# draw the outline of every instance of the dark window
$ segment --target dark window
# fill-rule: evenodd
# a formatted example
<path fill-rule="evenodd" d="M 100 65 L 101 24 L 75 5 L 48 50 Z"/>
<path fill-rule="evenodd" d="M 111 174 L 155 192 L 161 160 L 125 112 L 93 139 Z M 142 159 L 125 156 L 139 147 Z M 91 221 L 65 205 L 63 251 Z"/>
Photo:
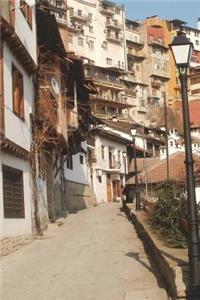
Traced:
<path fill-rule="evenodd" d="M 24 202 L 23 181 L 23 172 L 19 170 L 3 165 L 3 191 L 4 213 L 4 217 L 7 218 L 25 218 L 24 206 Z"/>
<path fill-rule="evenodd" d="M 32 9 L 24 0 L 20 0 L 20 7 L 22 12 L 30 27 L 31 29 L 32 27 Z"/>
<path fill-rule="evenodd" d="M 23 89 L 23 76 L 20 71 L 16 68 L 14 64 L 12 64 L 12 82 L 13 100 L 13 111 L 16 115 L 22 119 L 24 119 L 24 108 Z"/>
<path fill-rule="evenodd" d="M 71 155 L 69 155 L 67 159 L 67 168 L 72 170 L 73 168 L 73 156 Z"/>
<path fill-rule="evenodd" d="M 84 156 L 82 155 L 80 155 L 80 163 L 83 164 L 84 164 Z"/>
<path fill-rule="evenodd" d="M 102 177 L 100 176 L 96 177 L 98 178 L 99 183 L 102 183 Z"/>
<path fill-rule="evenodd" d="M 101 153 L 102 159 L 105 159 L 105 150 L 104 152 L 105 148 L 102 144 L 101 149 Z"/>

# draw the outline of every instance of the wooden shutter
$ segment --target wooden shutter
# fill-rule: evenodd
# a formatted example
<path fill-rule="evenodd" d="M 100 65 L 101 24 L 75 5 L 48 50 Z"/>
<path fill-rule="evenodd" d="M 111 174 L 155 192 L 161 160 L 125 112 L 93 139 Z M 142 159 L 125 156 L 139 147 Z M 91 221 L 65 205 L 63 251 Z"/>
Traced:
<path fill-rule="evenodd" d="M 27 5 L 27 20 L 30 27 L 32 28 L 32 8 Z"/>

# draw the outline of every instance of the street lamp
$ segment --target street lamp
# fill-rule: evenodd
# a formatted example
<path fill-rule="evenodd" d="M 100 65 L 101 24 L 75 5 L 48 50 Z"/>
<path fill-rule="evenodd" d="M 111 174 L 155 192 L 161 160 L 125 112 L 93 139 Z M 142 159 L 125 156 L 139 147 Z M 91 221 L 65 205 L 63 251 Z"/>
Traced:
<path fill-rule="evenodd" d="M 181 85 L 182 102 L 183 120 L 184 128 L 185 150 L 185 162 L 186 172 L 187 186 L 188 208 L 189 241 L 188 249 L 189 261 L 189 285 L 187 293 L 187 299 L 192 300 L 200 300 L 200 243 L 198 229 L 198 219 L 196 199 L 195 190 L 194 167 L 193 166 L 194 162 L 192 156 L 191 136 L 190 131 L 190 120 L 188 99 L 187 78 L 187 74 L 192 52 L 193 45 L 186 37 L 182 32 L 179 32 L 169 47 L 171 48 L 175 61 L 177 67 L 179 72 L 179 77 Z"/>
<path fill-rule="evenodd" d="M 138 179 L 137 163 L 136 154 L 136 148 L 135 139 L 137 131 L 136 129 L 131 129 L 132 140 L 133 144 L 134 158 L 134 162 L 135 178 L 135 188 L 136 204 L 136 210 L 140 210 L 141 209 L 140 200 L 140 193 Z"/>

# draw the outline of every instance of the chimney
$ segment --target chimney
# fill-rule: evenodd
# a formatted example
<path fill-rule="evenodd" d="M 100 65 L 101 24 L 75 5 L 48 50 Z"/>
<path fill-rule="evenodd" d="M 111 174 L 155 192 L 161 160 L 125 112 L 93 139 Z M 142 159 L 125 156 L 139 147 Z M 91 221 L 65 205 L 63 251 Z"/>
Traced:
<path fill-rule="evenodd" d="M 200 31 L 200 18 L 198 18 L 197 23 L 197 29 L 199 29 Z"/>

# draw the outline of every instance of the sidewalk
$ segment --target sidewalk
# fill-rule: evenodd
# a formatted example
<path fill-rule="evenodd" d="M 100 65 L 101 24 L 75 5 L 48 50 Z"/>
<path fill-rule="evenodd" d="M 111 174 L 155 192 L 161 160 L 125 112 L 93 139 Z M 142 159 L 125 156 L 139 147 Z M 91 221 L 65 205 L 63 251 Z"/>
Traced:
<path fill-rule="evenodd" d="M 120 204 L 103 204 L 96 207 L 84 210 L 76 214 L 72 214 L 67 217 L 63 226 L 57 228 L 52 227 L 43 238 L 35 241 L 9 256 L 0 258 L 1 268 L 1 289 L 0 300 L 7 300 L 112 300 L 142 300 L 146 299 L 153 300 L 157 299 L 162 300 L 167 300 L 166 296 L 159 278 L 157 279 L 146 256 L 142 243 L 138 238 L 131 223 L 129 223 L 124 213 L 120 211 Z"/>

